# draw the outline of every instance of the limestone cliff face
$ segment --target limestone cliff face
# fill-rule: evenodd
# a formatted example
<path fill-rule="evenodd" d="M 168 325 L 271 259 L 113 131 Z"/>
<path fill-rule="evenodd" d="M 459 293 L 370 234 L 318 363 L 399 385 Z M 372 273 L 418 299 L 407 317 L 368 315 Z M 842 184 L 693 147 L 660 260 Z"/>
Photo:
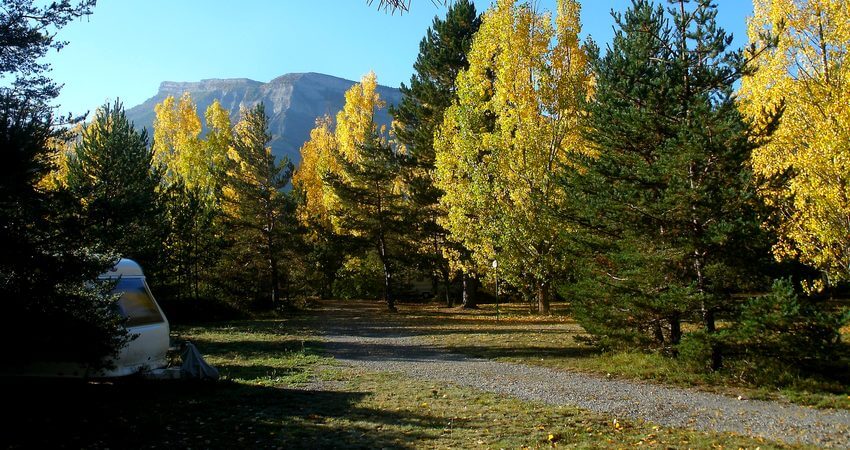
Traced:
<path fill-rule="evenodd" d="M 310 130 L 314 127 L 316 119 L 327 114 L 334 117 L 344 104 L 344 94 L 355 82 L 331 76 L 314 73 L 296 73 L 281 76 L 265 83 L 247 79 L 213 79 L 196 82 L 162 82 L 157 94 L 143 103 L 127 110 L 127 116 L 139 128 L 145 127 L 151 135 L 154 118 L 154 106 L 170 95 L 177 97 L 188 91 L 197 104 L 201 118 L 207 107 L 216 99 L 229 111 L 234 122 L 238 119 L 240 106 L 251 107 L 262 101 L 270 120 L 270 133 L 274 136 L 271 144 L 273 153 L 278 157 L 287 156 L 296 164 L 300 160 L 299 149 L 308 138 Z M 378 93 L 387 104 L 398 104 L 402 98 L 398 89 L 379 86 Z M 385 109 L 378 113 L 376 120 L 379 125 L 390 125 L 390 117 Z"/>

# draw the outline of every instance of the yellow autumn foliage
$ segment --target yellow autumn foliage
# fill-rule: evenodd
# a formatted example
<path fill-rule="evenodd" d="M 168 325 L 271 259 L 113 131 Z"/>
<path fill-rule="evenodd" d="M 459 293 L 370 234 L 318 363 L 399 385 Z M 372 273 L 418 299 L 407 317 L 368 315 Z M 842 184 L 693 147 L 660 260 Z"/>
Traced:
<path fill-rule="evenodd" d="M 562 252 L 567 234 L 563 224 L 551 213 L 564 198 L 563 188 L 557 181 L 560 166 L 574 164 L 573 155 L 590 152 L 579 132 L 578 121 L 592 86 L 586 53 L 579 45 L 579 3 L 571 0 L 558 0 L 556 18 L 513 0 L 501 0 L 486 12 L 468 56 L 470 68 L 459 75 L 456 85 L 459 99 L 447 111 L 435 142 L 436 158 L 436 185 L 445 192 L 440 204 L 448 211 L 442 225 L 451 232 L 451 237 L 470 251 L 479 271 L 489 267 L 492 260 L 498 260 L 500 276 L 541 296 L 548 296 L 553 278 L 569 263 Z"/>
<path fill-rule="evenodd" d="M 330 212 L 336 207 L 338 200 L 330 188 L 322 180 L 327 173 L 334 173 L 345 177 L 339 161 L 358 162 L 360 148 L 378 128 L 375 122 L 375 113 L 386 105 L 377 92 L 377 78 L 374 72 L 370 72 L 345 93 L 345 103 L 343 108 L 336 116 L 336 125 L 334 129 L 330 116 L 317 120 L 316 127 L 310 132 L 310 139 L 300 148 L 301 162 L 293 177 L 293 184 L 304 191 L 305 201 L 298 209 L 299 220 L 304 224 L 312 223 L 332 227 L 337 226 Z"/>
<path fill-rule="evenodd" d="M 231 125 L 229 114 L 216 99 L 208 108 L 205 114 L 208 131 L 206 139 L 201 139 L 202 127 L 196 105 L 193 101 L 190 94 L 186 91 L 178 102 L 171 95 L 155 106 L 153 150 L 155 162 L 165 167 L 165 180 L 173 180 L 179 178 L 191 189 L 198 189 L 210 196 L 215 195 L 217 180 L 217 173 L 222 169 L 230 143 Z"/>
<path fill-rule="evenodd" d="M 754 151 L 752 158 L 753 169 L 764 181 L 760 188 L 762 197 L 780 212 L 777 217 L 780 242 L 773 248 L 777 259 L 795 258 L 822 270 L 835 280 L 850 278 L 850 60 L 847 55 L 850 44 L 850 3 L 846 0 L 754 0 L 754 14 L 748 24 L 749 40 L 762 48 L 766 31 L 778 38 L 777 44 L 756 58 L 757 72 L 743 79 L 740 94 L 740 111 L 757 125 L 764 125 L 766 113 L 785 108 L 773 137 Z"/>

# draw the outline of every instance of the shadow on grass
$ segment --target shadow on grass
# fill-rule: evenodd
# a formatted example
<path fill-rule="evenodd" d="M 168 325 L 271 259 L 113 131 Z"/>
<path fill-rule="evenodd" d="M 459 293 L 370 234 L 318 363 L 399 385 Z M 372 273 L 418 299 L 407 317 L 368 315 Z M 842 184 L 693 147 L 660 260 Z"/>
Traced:
<path fill-rule="evenodd" d="M 505 347 L 451 346 L 445 349 L 440 347 L 418 344 L 384 344 L 335 341 L 326 343 L 326 348 L 336 359 L 346 361 L 366 361 L 373 362 L 390 361 L 413 362 L 462 362 L 471 358 L 497 358 L 501 357 L 524 358 L 572 358 L 587 357 L 599 354 L 597 349 L 585 347 L 567 347 L 563 348 L 543 347 L 525 347 L 519 348 Z"/>
<path fill-rule="evenodd" d="M 204 355 L 211 356 L 239 355 L 243 358 L 250 358 L 258 356 L 269 357 L 282 356 L 286 354 L 297 353 L 319 356 L 323 355 L 321 342 L 313 340 L 292 339 L 280 340 L 255 340 L 251 339 L 224 341 L 201 338 L 190 339 Z"/>
<path fill-rule="evenodd" d="M 360 406 L 369 393 L 286 389 L 233 383 L 148 382 L 135 379 L 97 383 L 63 380 L 38 380 L 0 379 L 0 390 L 3 394 L 5 411 L 14 413 L 5 418 L 0 437 L 0 446 L 10 448 L 148 448 L 152 447 L 179 448 L 409 448 L 422 444 L 422 439 L 428 439 L 424 431 L 442 427 L 436 418 L 405 411 L 389 411 Z M 391 432 L 384 427 L 389 424 L 422 431 Z"/>

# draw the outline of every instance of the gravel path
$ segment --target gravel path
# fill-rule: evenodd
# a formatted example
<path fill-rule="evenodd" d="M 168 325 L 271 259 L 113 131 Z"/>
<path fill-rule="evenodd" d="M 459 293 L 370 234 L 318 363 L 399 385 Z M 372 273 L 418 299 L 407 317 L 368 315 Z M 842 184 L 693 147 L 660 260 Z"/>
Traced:
<path fill-rule="evenodd" d="M 392 319 L 366 311 L 342 308 L 326 310 L 322 328 L 327 350 L 340 362 L 374 371 L 401 373 L 419 379 L 447 382 L 525 399 L 554 404 L 567 404 L 620 417 L 645 420 L 666 426 L 736 433 L 791 443 L 802 443 L 833 447 L 850 448 L 850 410 L 820 410 L 768 401 L 744 400 L 720 395 L 633 381 L 611 380 L 590 375 L 468 357 L 451 353 L 428 344 L 420 337 L 394 325 Z"/>

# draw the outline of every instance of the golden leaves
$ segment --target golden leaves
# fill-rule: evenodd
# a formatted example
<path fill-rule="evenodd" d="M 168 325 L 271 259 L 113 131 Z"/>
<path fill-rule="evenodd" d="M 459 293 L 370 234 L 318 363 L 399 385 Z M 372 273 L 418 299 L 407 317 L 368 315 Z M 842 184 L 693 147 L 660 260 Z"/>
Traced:
<path fill-rule="evenodd" d="M 562 226 L 550 213 L 553 206 L 565 196 L 555 180 L 562 164 L 573 164 L 574 155 L 588 153 L 578 129 L 578 119 L 583 110 L 583 104 L 592 85 L 585 52 L 579 45 L 579 4 L 571 0 L 558 1 L 558 15 L 553 22 L 549 13 L 538 13 L 530 5 L 508 0 L 501 0 L 487 11 L 468 55 L 470 67 L 459 75 L 456 84 L 459 99 L 445 113 L 443 123 L 435 139 L 436 161 L 436 185 L 445 192 L 441 202 L 448 213 L 442 224 L 471 252 L 480 269 L 488 267 L 493 259 L 499 258 L 501 276 L 513 276 L 518 284 L 526 284 L 522 277 L 548 281 L 565 261 L 556 251 L 564 237 Z"/>
<path fill-rule="evenodd" d="M 850 3 L 844 0 L 755 0 L 754 15 L 748 23 L 749 39 L 758 47 L 765 47 L 763 36 L 767 31 L 779 38 L 776 47 L 763 52 L 756 60 L 757 72 L 743 79 L 739 103 L 742 113 L 758 126 L 766 122 L 765 114 L 782 106 L 784 111 L 774 135 L 753 152 L 752 168 L 764 181 L 759 191 L 769 205 L 779 208 L 778 214 L 780 241 L 773 250 L 778 259 L 795 258 L 819 268 L 838 278 L 850 277 L 850 202 L 850 107 L 850 65 L 847 60 L 850 41 Z M 779 184 L 767 181 L 785 179 Z"/>
<path fill-rule="evenodd" d="M 338 200 L 330 188 L 323 181 L 323 177 L 329 173 L 345 176 L 339 161 L 358 162 L 360 147 L 376 130 L 374 119 L 375 111 L 386 106 L 377 92 L 377 78 L 374 72 L 370 72 L 362 77 L 361 82 L 351 87 L 345 94 L 345 106 L 336 116 L 336 125 L 335 130 L 329 115 L 316 121 L 316 127 L 310 132 L 310 138 L 301 148 L 301 162 L 293 177 L 293 185 L 304 191 L 305 202 L 299 206 L 298 215 L 303 224 L 319 224 L 326 227 L 333 227 L 334 221 L 330 212 L 336 207 Z"/>
<path fill-rule="evenodd" d="M 217 100 L 208 107 L 205 114 L 208 132 L 205 140 L 200 138 L 202 127 L 197 112 L 197 107 L 187 91 L 177 102 L 171 95 L 154 107 L 155 112 L 153 149 L 155 161 L 166 169 L 166 179 L 180 179 L 191 189 L 199 189 L 210 197 L 214 195 L 217 183 L 216 174 L 224 165 L 228 149 L 231 144 L 231 124 L 229 114 Z"/>

